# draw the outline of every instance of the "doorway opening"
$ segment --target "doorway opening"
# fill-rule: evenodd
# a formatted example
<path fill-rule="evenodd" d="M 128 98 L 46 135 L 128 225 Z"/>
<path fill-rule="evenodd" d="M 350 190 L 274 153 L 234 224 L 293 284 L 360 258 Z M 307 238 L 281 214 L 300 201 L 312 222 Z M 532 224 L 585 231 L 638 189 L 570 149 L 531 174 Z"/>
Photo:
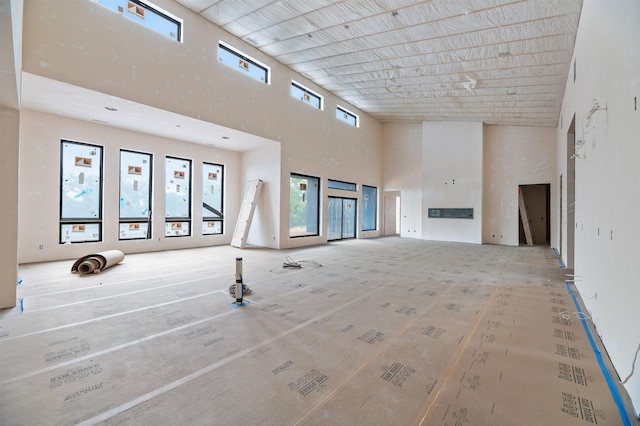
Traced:
<path fill-rule="evenodd" d="M 384 196 L 384 235 L 399 235 L 401 232 L 401 191 L 385 191 Z"/>
<path fill-rule="evenodd" d="M 566 157 L 567 161 L 566 181 L 566 195 L 564 209 L 566 210 L 566 237 L 561 252 L 562 257 L 566 260 L 566 267 L 573 270 L 574 264 L 575 234 L 575 209 L 576 205 L 575 186 L 575 177 L 576 173 L 575 166 L 575 114 L 567 131 L 567 153 Z M 560 233 L 564 232 L 562 228 L 565 226 L 561 221 Z"/>
<path fill-rule="evenodd" d="M 519 242 L 520 245 L 550 245 L 550 185 L 550 184 L 519 185 L 519 189 L 519 227 L 520 231 Z"/>
<path fill-rule="evenodd" d="M 356 225 L 357 203 L 357 199 L 330 196 L 328 199 L 328 210 L 327 219 L 328 223 L 327 236 L 328 241 L 332 241 L 352 238 L 356 238 Z"/>

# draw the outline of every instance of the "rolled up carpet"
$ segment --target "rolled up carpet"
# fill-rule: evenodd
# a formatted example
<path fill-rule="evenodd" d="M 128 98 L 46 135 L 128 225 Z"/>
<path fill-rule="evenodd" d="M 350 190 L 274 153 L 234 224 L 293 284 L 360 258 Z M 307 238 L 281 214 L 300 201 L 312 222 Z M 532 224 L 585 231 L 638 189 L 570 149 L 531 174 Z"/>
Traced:
<path fill-rule="evenodd" d="M 99 273 L 101 271 L 117 264 L 124 260 L 124 253 L 118 250 L 108 250 L 101 252 L 87 255 L 76 260 L 71 269 L 72 272 L 77 272 L 81 274 Z"/>

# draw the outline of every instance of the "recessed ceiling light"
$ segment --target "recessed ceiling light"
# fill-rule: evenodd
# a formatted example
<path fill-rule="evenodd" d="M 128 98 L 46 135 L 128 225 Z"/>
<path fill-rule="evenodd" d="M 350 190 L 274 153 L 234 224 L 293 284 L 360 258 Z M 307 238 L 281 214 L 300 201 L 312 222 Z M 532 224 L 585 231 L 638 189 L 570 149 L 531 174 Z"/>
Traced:
<path fill-rule="evenodd" d="M 106 106 L 105 105 L 105 109 L 106 109 L 110 111 L 118 111 L 118 109 L 114 107 Z"/>

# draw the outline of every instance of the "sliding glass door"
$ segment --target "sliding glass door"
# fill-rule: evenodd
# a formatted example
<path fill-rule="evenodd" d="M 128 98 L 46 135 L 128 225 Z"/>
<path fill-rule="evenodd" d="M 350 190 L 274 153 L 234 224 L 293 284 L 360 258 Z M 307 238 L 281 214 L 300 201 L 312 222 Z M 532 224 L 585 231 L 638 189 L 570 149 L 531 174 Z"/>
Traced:
<path fill-rule="evenodd" d="M 355 238 L 356 234 L 356 223 L 357 201 L 356 199 L 337 197 L 328 197 L 328 225 L 327 236 L 328 240 L 336 240 L 350 238 Z"/>

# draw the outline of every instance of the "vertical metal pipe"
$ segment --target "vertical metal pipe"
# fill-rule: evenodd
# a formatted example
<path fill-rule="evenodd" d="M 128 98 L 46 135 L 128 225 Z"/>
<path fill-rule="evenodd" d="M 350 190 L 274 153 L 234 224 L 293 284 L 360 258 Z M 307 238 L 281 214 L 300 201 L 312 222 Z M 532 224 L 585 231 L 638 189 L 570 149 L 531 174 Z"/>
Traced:
<path fill-rule="evenodd" d="M 243 303 L 243 291 L 242 266 L 242 257 L 237 257 L 236 260 L 236 276 L 235 295 L 235 299 L 236 299 L 235 303 L 239 305 Z"/>

